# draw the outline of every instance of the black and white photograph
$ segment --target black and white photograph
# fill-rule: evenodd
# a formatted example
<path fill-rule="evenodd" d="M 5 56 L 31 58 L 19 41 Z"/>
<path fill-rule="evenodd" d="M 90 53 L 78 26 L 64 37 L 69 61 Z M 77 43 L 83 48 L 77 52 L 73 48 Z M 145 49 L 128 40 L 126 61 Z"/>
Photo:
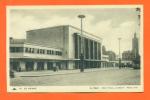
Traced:
<path fill-rule="evenodd" d="M 47 6 L 7 6 L 7 76 L 7 91 L 10 92 L 144 92 L 144 84 L 143 47 L 143 5 L 52 5 Z"/>

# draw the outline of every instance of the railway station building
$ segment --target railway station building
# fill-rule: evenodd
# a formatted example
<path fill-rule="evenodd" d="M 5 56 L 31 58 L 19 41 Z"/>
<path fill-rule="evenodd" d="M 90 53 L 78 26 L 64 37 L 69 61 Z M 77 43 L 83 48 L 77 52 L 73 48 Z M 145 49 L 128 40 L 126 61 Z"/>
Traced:
<path fill-rule="evenodd" d="M 18 39 L 10 38 L 9 43 L 9 51 L 10 69 L 17 71 L 25 71 L 44 70 L 52 70 L 54 66 L 59 66 L 57 67 L 61 70 L 75 69 L 79 69 L 80 60 L 81 46 L 81 29 L 75 27 L 70 25 L 60 25 L 62 26 L 57 26 L 45 28 L 30 30 L 26 32 L 26 39 Z M 84 68 L 101 68 L 102 51 L 101 47 L 102 43 L 102 38 L 101 38 L 90 33 L 85 31 L 83 31 L 83 36 L 82 34 L 83 40 L 83 46 L 84 64 Z"/>

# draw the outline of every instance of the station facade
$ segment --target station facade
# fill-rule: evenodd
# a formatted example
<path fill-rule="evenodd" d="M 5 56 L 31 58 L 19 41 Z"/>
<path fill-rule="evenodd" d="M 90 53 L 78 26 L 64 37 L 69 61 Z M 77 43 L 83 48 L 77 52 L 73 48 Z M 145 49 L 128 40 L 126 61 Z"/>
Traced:
<path fill-rule="evenodd" d="M 74 69 L 79 69 L 80 62 L 81 44 L 81 31 L 80 29 L 73 26 L 67 25 L 61 25 L 63 26 L 58 26 L 45 28 L 32 30 L 27 31 L 26 38 L 27 39 L 16 39 L 10 38 L 9 52 L 11 53 L 9 54 L 10 60 L 10 69 L 17 71 L 23 71 L 44 70 L 52 70 L 54 66 L 59 66 L 57 67 L 61 70 Z M 82 42 L 83 46 L 84 64 L 84 68 L 100 68 L 101 66 L 102 52 L 101 47 L 102 43 L 102 39 L 90 33 L 83 31 L 83 36 L 82 34 L 83 40 Z"/>

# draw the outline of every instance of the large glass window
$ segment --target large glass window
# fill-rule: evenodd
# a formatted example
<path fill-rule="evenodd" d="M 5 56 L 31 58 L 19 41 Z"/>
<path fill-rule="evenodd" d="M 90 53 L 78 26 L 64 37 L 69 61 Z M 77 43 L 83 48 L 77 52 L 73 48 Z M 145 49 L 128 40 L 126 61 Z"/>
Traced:
<path fill-rule="evenodd" d="M 10 47 L 10 52 L 15 52 L 15 48 L 14 47 Z"/>
<path fill-rule="evenodd" d="M 23 52 L 23 47 L 10 47 L 10 52 L 15 53 L 19 52 L 17 53 L 22 52 Z"/>

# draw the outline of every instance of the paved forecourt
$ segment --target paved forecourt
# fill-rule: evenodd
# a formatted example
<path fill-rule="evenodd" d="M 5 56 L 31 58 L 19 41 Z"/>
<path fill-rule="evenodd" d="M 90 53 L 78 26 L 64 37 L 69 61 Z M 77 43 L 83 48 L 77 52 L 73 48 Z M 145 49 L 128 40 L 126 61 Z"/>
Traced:
<path fill-rule="evenodd" d="M 114 69 L 110 68 L 108 69 L 96 69 L 88 70 L 90 69 L 85 69 L 85 72 L 82 73 L 78 70 L 63 71 L 53 72 L 47 71 L 39 72 L 37 75 L 37 72 L 29 72 L 15 73 L 19 76 L 10 79 L 10 85 L 13 86 L 77 86 L 94 85 L 139 85 L 140 83 L 140 70 L 136 70 L 128 68 L 121 69 L 115 68 Z"/>

